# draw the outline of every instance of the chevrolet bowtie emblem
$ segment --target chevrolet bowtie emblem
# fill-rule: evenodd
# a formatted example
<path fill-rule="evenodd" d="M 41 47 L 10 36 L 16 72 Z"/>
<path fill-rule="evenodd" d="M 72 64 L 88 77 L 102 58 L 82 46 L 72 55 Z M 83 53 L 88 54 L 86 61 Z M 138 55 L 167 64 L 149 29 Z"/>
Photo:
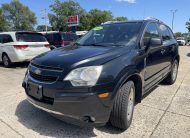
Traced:
<path fill-rule="evenodd" d="M 40 75 L 41 74 L 41 70 L 37 69 L 33 72 L 35 72 L 35 74 Z"/>

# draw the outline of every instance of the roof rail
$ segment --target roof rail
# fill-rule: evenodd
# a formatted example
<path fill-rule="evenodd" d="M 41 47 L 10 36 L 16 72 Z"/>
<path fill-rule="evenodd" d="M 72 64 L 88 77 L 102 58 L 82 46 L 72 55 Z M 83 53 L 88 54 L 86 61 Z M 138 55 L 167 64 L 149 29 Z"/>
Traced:
<path fill-rule="evenodd" d="M 101 23 L 101 25 L 105 24 L 116 23 L 120 21 L 106 21 L 108 22 Z"/>
<path fill-rule="evenodd" d="M 145 17 L 144 20 L 152 20 L 157 21 L 161 23 L 164 23 L 162 21 L 154 17 Z"/>

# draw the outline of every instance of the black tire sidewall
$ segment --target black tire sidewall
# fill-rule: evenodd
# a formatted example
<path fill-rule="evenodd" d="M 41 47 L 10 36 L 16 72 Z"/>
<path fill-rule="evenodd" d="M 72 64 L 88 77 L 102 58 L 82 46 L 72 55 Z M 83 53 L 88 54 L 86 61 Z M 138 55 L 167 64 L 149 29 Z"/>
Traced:
<path fill-rule="evenodd" d="M 3 54 L 2 59 L 3 65 L 8 68 L 9 67 L 11 66 L 11 62 L 10 59 L 7 54 Z M 8 65 L 5 65 L 4 63 L 4 59 L 5 55 L 8 59 Z"/>
<path fill-rule="evenodd" d="M 133 82 L 134 81 L 127 81 L 126 83 L 119 88 L 117 94 L 115 98 L 114 103 L 111 114 L 110 119 L 110 121 L 112 125 L 121 129 L 122 129 L 126 130 L 130 125 L 132 121 L 134 109 L 135 99 L 135 86 Z M 133 100 L 133 107 L 130 120 L 127 119 L 128 103 L 130 92 L 131 89 L 133 89 L 133 97 L 134 95 Z"/>
<path fill-rule="evenodd" d="M 133 82 L 131 81 L 128 82 L 132 82 L 129 90 L 128 93 L 126 106 L 127 106 L 126 108 L 127 110 L 125 111 L 126 113 L 125 112 L 126 116 L 126 120 L 127 126 L 130 126 L 131 122 L 132 122 L 134 109 L 135 99 L 135 87 Z M 132 88 L 134 93 L 133 94 L 133 100 L 134 98 L 133 103 L 133 107 L 131 116 L 130 120 L 127 119 L 128 104 L 128 103 L 130 92 L 130 91 Z"/>
<path fill-rule="evenodd" d="M 175 83 L 176 79 L 177 79 L 178 71 L 179 64 L 177 60 L 174 60 L 172 67 L 172 70 L 170 76 L 171 74 L 171 82 L 174 83 Z M 177 66 L 177 71 L 175 79 L 173 77 L 173 67 L 175 64 L 176 62 Z"/>

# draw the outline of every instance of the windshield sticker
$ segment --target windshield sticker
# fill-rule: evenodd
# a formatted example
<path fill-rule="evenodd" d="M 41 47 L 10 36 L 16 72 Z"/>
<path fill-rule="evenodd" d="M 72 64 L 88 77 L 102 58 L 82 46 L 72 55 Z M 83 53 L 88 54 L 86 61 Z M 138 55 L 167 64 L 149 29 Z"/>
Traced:
<path fill-rule="evenodd" d="M 97 26 L 99 27 L 96 27 L 92 30 L 99 31 L 97 30 L 102 30 L 104 28 L 101 26 Z"/>

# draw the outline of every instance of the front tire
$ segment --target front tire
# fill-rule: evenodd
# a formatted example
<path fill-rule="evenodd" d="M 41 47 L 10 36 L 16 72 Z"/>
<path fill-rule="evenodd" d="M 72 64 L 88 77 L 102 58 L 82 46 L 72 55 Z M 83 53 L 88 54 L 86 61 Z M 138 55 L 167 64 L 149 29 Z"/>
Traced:
<path fill-rule="evenodd" d="M 9 58 L 7 54 L 3 54 L 2 59 L 3 65 L 7 68 L 11 67 L 11 63 L 12 64 L 10 59 Z"/>
<path fill-rule="evenodd" d="M 115 99 L 112 111 L 111 110 L 110 120 L 111 124 L 115 127 L 125 130 L 130 126 L 132 121 L 134 108 L 135 100 L 135 87 L 133 81 L 128 81 L 119 89 L 115 98 Z"/>

